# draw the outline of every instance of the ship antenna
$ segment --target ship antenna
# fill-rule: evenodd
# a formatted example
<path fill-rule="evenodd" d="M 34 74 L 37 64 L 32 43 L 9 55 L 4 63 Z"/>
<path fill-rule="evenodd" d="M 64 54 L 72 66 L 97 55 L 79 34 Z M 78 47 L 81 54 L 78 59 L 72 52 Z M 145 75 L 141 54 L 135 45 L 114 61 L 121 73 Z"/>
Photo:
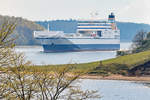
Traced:
<path fill-rule="evenodd" d="M 47 27 L 48 33 L 49 31 L 49 22 Z"/>

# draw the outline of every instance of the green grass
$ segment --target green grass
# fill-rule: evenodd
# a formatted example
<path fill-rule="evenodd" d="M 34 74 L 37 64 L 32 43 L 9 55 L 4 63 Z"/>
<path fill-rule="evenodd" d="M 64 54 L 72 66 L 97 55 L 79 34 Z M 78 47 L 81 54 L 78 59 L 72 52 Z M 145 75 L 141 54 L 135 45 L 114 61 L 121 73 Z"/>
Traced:
<path fill-rule="evenodd" d="M 104 66 L 105 65 L 108 65 L 109 63 L 109 65 L 114 63 L 121 64 L 126 64 L 127 65 L 129 69 L 131 69 L 136 66 L 144 63 L 150 60 L 150 50 L 148 51 L 141 52 L 139 53 L 133 54 L 122 56 L 116 58 L 103 61 Z"/>
<path fill-rule="evenodd" d="M 111 71 L 113 73 L 114 70 L 114 73 L 120 73 L 119 71 L 123 70 L 121 69 L 125 70 L 134 68 L 136 66 L 144 63 L 148 61 L 150 61 L 150 50 L 148 51 L 141 52 L 139 53 L 133 54 L 122 56 L 115 58 L 102 61 L 102 67 L 107 67 L 107 71 Z M 97 67 L 100 65 L 100 61 L 96 61 L 98 62 L 85 63 L 81 64 L 72 64 L 56 65 L 49 65 L 37 66 L 33 66 L 29 68 L 36 68 L 40 70 L 57 70 L 57 68 L 64 66 L 76 66 L 76 69 L 74 70 L 75 72 L 78 71 L 85 71 L 92 72 Z M 126 65 L 127 68 L 125 69 L 123 67 L 123 65 Z M 101 72 L 102 71 L 102 74 L 104 70 L 98 70 L 98 72 Z M 115 72 L 116 71 L 118 72 Z"/>

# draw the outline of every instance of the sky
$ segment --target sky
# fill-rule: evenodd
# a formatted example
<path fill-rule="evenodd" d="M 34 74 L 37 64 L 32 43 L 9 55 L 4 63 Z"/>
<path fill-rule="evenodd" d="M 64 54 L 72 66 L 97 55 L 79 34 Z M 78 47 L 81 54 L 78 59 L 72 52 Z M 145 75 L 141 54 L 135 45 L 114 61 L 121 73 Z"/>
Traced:
<path fill-rule="evenodd" d="M 47 20 L 66 19 L 86 19 L 91 18 L 91 13 L 97 12 L 98 14 L 98 16 L 97 17 L 101 19 L 106 19 L 108 15 L 113 11 L 116 16 L 116 20 L 119 21 L 126 22 L 145 23 L 150 24 L 150 0 L 0 0 L 0 15 L 6 15 L 10 16 L 21 17 L 25 18 L 29 20 L 36 21 L 40 20 L 42 21 Z"/>

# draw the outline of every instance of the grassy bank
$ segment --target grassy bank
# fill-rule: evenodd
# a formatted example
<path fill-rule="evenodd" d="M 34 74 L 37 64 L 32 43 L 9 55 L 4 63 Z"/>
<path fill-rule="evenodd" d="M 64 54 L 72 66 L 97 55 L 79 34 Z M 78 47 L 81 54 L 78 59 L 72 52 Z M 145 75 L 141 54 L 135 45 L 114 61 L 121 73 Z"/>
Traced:
<path fill-rule="evenodd" d="M 123 75 L 127 74 L 127 70 L 129 70 L 141 64 L 143 64 L 148 61 L 150 60 L 150 50 L 148 51 L 141 52 L 139 53 L 133 54 L 122 56 L 115 58 L 107 60 L 101 61 L 100 63 L 100 61 L 88 63 L 78 64 L 73 64 L 57 65 L 49 65 L 37 66 L 33 66 L 29 68 L 33 68 L 41 70 L 47 70 L 45 71 L 52 70 L 56 70 L 60 67 L 65 66 L 76 66 L 75 72 L 78 71 L 85 71 L 91 74 L 93 73 L 96 74 L 100 74 L 104 75 L 111 74 L 121 74 Z"/>

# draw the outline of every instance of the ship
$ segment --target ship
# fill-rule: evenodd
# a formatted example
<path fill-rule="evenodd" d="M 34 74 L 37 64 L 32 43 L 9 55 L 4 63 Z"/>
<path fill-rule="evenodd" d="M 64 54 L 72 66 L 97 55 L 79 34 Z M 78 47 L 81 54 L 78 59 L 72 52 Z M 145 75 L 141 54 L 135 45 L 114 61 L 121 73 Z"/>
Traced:
<path fill-rule="evenodd" d="M 48 30 L 42 31 L 34 31 L 34 38 L 38 39 L 41 43 L 43 47 L 44 52 L 48 53 L 49 52 L 57 52 L 82 51 L 110 51 L 119 50 L 120 48 L 120 31 L 117 27 L 114 13 L 111 13 L 108 17 L 108 18 L 109 19 L 105 20 L 96 19 L 78 20 L 76 33 L 65 33 L 62 31 L 50 31 L 48 25 Z"/>

